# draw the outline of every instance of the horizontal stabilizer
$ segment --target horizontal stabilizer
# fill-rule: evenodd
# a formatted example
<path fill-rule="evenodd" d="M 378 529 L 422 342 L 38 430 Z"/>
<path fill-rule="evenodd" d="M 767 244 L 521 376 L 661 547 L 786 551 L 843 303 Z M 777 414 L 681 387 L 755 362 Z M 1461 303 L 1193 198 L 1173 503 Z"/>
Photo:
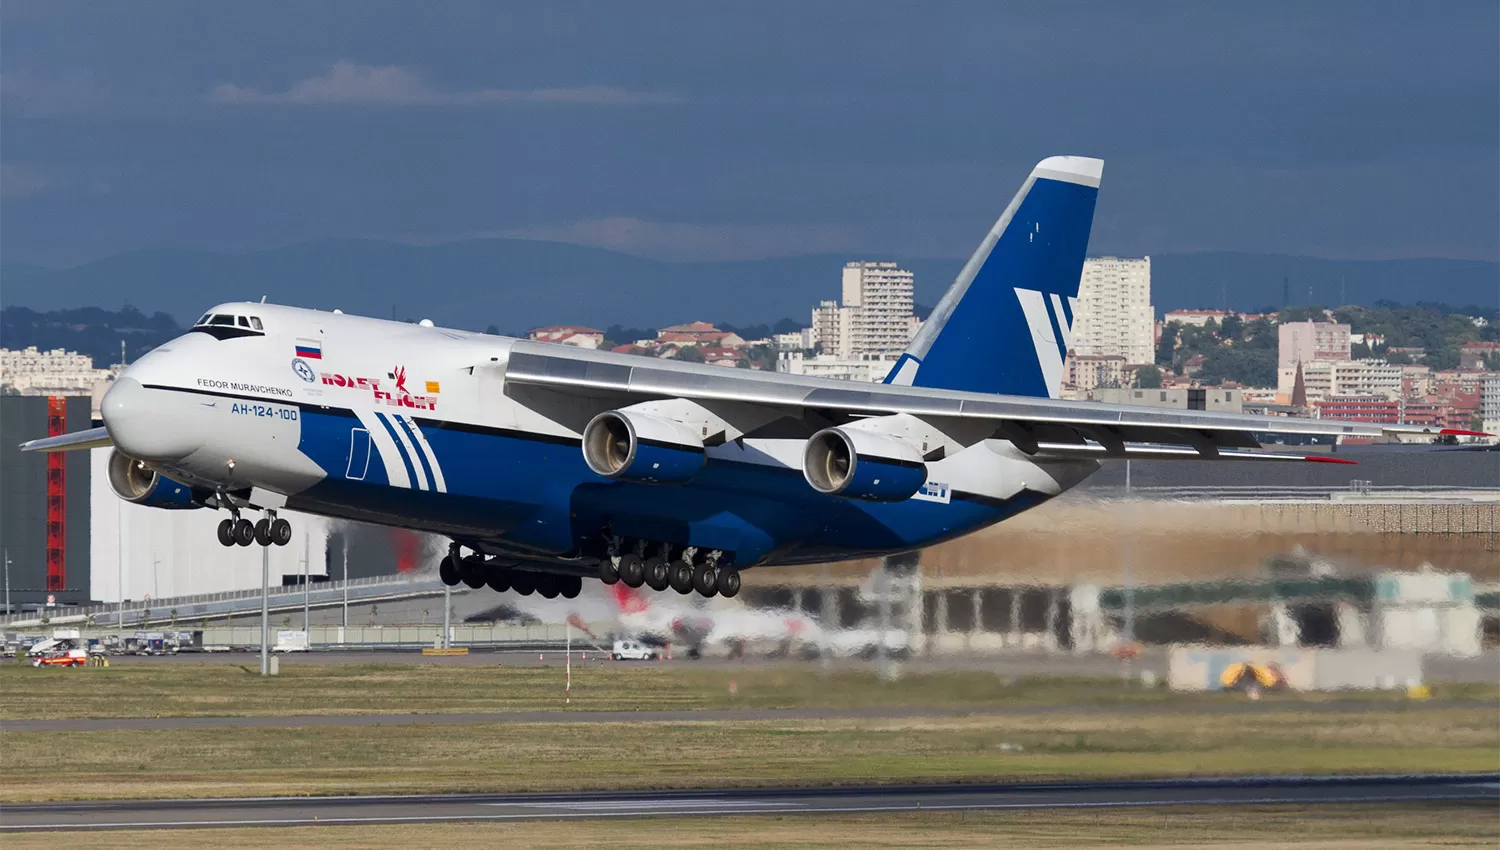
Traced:
<path fill-rule="evenodd" d="M 103 426 L 82 431 L 28 441 L 19 445 L 22 452 L 60 452 L 107 447 L 113 445 L 111 436 Z"/>

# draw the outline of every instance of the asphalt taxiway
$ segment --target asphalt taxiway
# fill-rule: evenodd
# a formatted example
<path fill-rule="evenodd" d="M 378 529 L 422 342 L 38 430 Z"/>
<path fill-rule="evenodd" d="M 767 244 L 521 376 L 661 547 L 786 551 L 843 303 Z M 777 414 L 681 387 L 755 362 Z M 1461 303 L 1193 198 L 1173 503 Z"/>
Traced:
<path fill-rule="evenodd" d="M 94 802 L 7 805 L 0 809 L 0 833 L 50 830 L 332 825 L 650 817 L 872 813 L 919 811 L 954 811 L 1175 806 L 1239 806 L 1470 801 L 1500 804 L 1500 774 L 1464 775 L 1331 777 L 1265 777 L 1095 782 L 792 789 L 788 788 L 609 793 L 488 794 Z"/>

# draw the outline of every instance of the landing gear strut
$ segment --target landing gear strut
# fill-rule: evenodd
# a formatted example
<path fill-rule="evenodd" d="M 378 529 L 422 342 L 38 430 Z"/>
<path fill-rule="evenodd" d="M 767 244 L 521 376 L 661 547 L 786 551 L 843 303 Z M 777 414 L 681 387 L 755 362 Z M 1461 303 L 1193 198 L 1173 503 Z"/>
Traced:
<path fill-rule="evenodd" d="M 222 520 L 217 526 L 217 536 L 220 543 L 225 546 L 249 546 L 256 543 L 262 546 L 285 546 L 291 541 L 291 527 L 287 520 L 277 517 L 273 511 L 266 511 L 266 515 L 254 523 L 241 517 L 238 509 L 230 505 L 232 518 Z M 228 498 L 220 494 L 220 504 L 229 505 Z"/>

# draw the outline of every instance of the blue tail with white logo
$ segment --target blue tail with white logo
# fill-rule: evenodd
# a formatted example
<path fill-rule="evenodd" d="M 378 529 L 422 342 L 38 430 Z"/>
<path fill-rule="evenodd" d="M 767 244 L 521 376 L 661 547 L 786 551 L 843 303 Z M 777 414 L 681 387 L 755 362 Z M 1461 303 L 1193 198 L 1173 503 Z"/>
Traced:
<path fill-rule="evenodd" d="M 1039 163 L 964 268 L 884 382 L 889 384 L 1038 397 L 1058 397 L 1062 381 L 1064 358 L 1072 343 L 1073 318 L 1103 165 L 1102 160 L 1079 157 L 1051 157 Z"/>

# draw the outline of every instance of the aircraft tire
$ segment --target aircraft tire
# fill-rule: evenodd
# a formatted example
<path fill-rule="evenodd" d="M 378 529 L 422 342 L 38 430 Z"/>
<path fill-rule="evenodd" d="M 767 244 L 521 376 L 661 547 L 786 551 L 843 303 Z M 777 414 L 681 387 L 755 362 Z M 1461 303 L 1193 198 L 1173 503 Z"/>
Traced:
<path fill-rule="evenodd" d="M 219 523 L 217 531 L 218 539 L 221 544 L 226 547 L 235 545 L 234 530 L 233 532 L 234 520 L 226 518 Z"/>
<path fill-rule="evenodd" d="M 622 556 L 618 568 L 620 578 L 628 587 L 638 588 L 645 582 L 645 572 L 643 563 L 638 555 L 631 553 Z"/>
<path fill-rule="evenodd" d="M 705 564 L 697 566 L 694 570 L 693 579 L 693 587 L 701 595 L 705 597 L 713 597 L 717 592 L 717 571 L 712 567 Z"/>
<path fill-rule="evenodd" d="M 522 572 L 518 572 L 511 577 L 511 589 L 521 595 L 528 596 L 534 593 L 537 588 L 537 584 L 533 575 Z"/>
<path fill-rule="evenodd" d="M 474 563 L 473 558 L 460 562 L 460 577 L 462 582 L 471 589 L 479 589 L 485 586 L 486 579 L 481 563 Z"/>
<path fill-rule="evenodd" d="M 458 566 L 454 562 L 452 555 L 447 555 L 441 560 L 438 571 L 440 579 L 444 585 L 451 587 L 460 584 L 460 574 Z"/>
<path fill-rule="evenodd" d="M 693 566 L 685 560 L 673 561 L 670 567 L 670 575 L 669 582 L 671 587 L 679 593 L 685 595 L 693 592 Z"/>
<path fill-rule="evenodd" d="M 653 557 L 646 560 L 643 566 L 646 584 L 655 591 L 662 591 L 667 589 L 669 585 L 670 573 L 668 566 L 665 560 L 659 557 Z"/>
<path fill-rule="evenodd" d="M 508 591 L 511 587 L 510 575 L 507 571 L 501 570 L 495 570 L 490 573 L 486 580 L 487 586 L 493 591 L 502 593 Z"/>
<path fill-rule="evenodd" d="M 278 546 L 285 546 L 291 541 L 291 525 L 286 519 L 278 518 L 271 522 L 270 527 L 270 538 L 273 543 Z"/>
<path fill-rule="evenodd" d="M 573 599 L 577 597 L 581 594 L 582 586 L 582 577 L 578 576 L 569 576 L 560 578 L 561 592 L 561 596 L 567 599 Z"/>
<path fill-rule="evenodd" d="M 539 574 L 537 578 L 537 592 L 546 599 L 556 599 L 560 594 L 560 586 L 559 577 L 549 574 Z"/>
<path fill-rule="evenodd" d="M 240 519 L 235 522 L 233 531 L 235 542 L 241 546 L 249 546 L 253 544 L 255 540 L 255 525 L 246 519 Z"/>
<path fill-rule="evenodd" d="M 272 544 L 270 529 L 270 520 L 266 518 L 262 518 L 254 524 L 255 542 L 262 546 L 268 546 Z"/>
<path fill-rule="evenodd" d="M 726 598 L 734 598 L 738 593 L 741 586 L 741 581 L 738 570 L 725 568 L 719 570 L 716 581 L 718 593 Z"/>
<path fill-rule="evenodd" d="M 602 558 L 599 565 L 599 578 L 604 584 L 609 585 L 616 584 L 620 579 L 620 575 L 611 557 Z"/>

